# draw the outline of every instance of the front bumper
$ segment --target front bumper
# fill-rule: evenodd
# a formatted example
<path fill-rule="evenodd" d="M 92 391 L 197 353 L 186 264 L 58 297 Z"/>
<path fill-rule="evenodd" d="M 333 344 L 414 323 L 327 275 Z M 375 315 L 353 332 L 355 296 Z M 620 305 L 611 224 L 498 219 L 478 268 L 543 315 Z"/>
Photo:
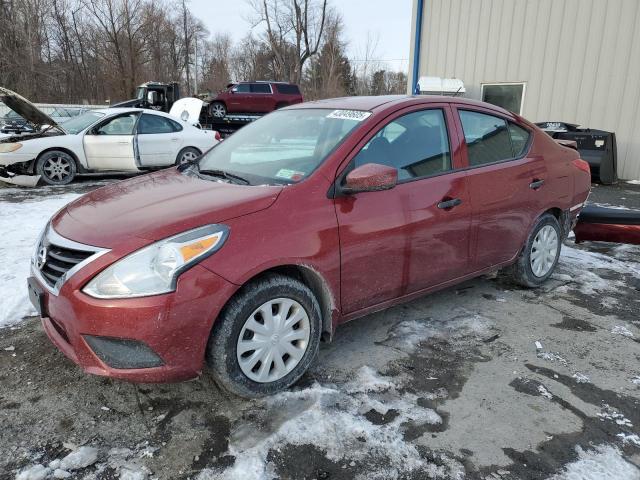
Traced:
<path fill-rule="evenodd" d="M 152 383 L 185 380 L 198 376 L 203 368 L 206 346 L 212 326 L 220 311 L 237 287 L 201 266 L 197 265 L 180 275 L 175 293 L 141 298 L 110 300 L 95 299 L 83 293 L 80 285 L 73 282 L 74 277 L 62 287 L 57 296 L 42 286 L 44 291 L 42 303 L 43 311 L 42 324 L 49 338 L 67 357 L 88 373 L 136 382 Z M 102 351 L 94 350 L 99 343 L 95 338 L 113 341 L 121 346 L 133 345 L 142 350 L 148 349 L 146 359 L 155 357 L 161 361 L 148 363 L 159 366 L 139 368 L 118 368 L 138 360 L 116 357 L 127 352 L 126 348 L 115 348 L 107 355 Z"/>

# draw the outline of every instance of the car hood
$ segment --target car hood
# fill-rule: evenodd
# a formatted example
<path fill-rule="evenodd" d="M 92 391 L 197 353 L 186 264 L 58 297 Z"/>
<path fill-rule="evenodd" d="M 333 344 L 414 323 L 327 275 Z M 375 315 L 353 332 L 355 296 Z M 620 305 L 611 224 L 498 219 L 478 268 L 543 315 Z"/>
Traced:
<path fill-rule="evenodd" d="M 28 100 L 16 93 L 0 86 L 0 101 L 37 128 L 39 128 L 45 125 L 59 128 L 59 125 L 49 116 L 43 112 Z"/>
<path fill-rule="evenodd" d="M 133 236 L 146 240 L 155 241 L 204 225 L 218 223 L 265 209 L 272 205 L 282 190 L 282 186 L 247 186 L 200 179 L 195 176 L 182 174 L 175 169 L 169 169 L 117 183 L 96 190 L 72 202 L 54 217 L 53 226 L 57 233 L 74 241 L 105 248 L 111 248 Z"/>
<path fill-rule="evenodd" d="M 174 103 L 171 108 L 169 114 L 191 125 L 198 125 L 202 108 L 204 102 L 197 98 L 183 98 Z"/>

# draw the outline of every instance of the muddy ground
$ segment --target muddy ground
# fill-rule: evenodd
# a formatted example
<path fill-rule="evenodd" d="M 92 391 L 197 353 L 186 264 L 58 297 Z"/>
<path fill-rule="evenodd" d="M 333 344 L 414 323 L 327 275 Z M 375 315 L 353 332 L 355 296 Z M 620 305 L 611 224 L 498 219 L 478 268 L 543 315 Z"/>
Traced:
<path fill-rule="evenodd" d="M 591 243 L 577 246 L 569 239 L 557 273 L 542 290 L 523 290 L 510 285 L 501 277 L 476 279 L 407 304 L 341 326 L 333 343 L 323 345 L 314 367 L 291 391 L 265 400 L 247 401 L 225 394 L 206 376 L 187 383 L 164 385 L 137 385 L 85 375 L 51 345 L 36 318 L 28 318 L 11 328 L 0 329 L 0 479 L 10 479 L 41 464 L 51 479 L 50 463 L 86 445 L 96 456 L 86 467 L 68 468 L 71 478 L 186 479 L 190 478 L 375 479 L 469 478 L 474 479 L 547 479 L 599 447 L 612 446 L 626 478 L 640 478 L 640 422 L 640 248 Z M 592 202 L 640 207 L 640 187 L 622 184 L 617 187 L 595 187 Z M 0 194 L 0 203 L 51 194 L 51 188 L 8 196 Z M 91 181 L 75 188 L 80 191 L 93 188 Z"/>

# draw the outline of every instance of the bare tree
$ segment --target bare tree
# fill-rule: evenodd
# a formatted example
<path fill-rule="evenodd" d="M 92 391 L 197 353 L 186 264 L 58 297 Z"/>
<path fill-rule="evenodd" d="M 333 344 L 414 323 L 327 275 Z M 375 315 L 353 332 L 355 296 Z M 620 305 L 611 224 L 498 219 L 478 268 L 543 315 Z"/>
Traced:
<path fill-rule="evenodd" d="M 286 79 L 296 83 L 300 83 L 306 62 L 317 53 L 322 41 L 327 13 L 327 0 L 249 0 L 255 15 L 254 25 L 265 24 L 265 39 L 273 53 L 276 69 L 281 79 Z"/>

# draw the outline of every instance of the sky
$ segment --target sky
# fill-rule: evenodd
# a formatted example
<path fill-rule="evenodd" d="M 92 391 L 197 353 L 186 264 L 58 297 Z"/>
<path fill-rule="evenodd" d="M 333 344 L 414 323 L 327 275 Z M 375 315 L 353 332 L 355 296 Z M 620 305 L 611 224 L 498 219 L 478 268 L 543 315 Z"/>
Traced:
<path fill-rule="evenodd" d="M 378 42 L 374 57 L 391 70 L 408 71 L 408 66 L 412 0 L 329 0 L 333 7 L 343 15 L 345 38 L 348 44 L 348 56 L 352 59 L 359 60 L 363 58 L 368 36 Z M 190 0 L 188 4 L 192 12 L 202 21 L 212 34 L 219 33 L 229 33 L 235 40 L 239 40 L 247 34 L 251 26 L 248 20 L 252 12 L 246 0 Z"/>

